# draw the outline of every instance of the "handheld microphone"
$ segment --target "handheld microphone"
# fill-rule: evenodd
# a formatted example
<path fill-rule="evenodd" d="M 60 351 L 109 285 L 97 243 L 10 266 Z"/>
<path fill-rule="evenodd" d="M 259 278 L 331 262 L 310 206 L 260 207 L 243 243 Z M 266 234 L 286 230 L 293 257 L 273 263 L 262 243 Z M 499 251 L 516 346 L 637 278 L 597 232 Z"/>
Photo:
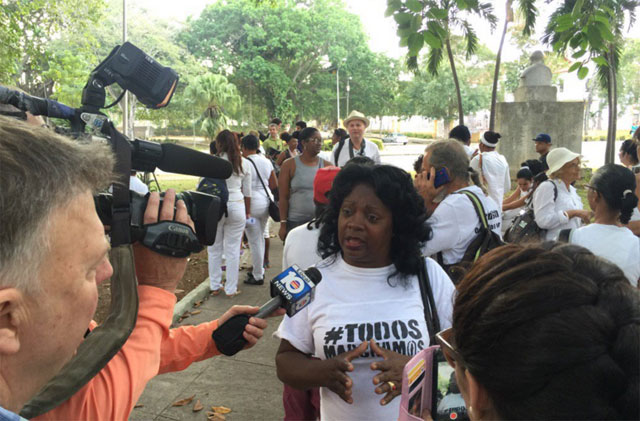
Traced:
<path fill-rule="evenodd" d="M 280 307 L 285 308 L 289 317 L 291 317 L 308 305 L 313 299 L 316 285 L 321 281 L 322 277 L 319 271 L 314 266 L 303 272 L 297 265 L 293 265 L 272 279 L 270 286 L 272 299 L 265 303 L 255 315 L 242 314 L 234 316 L 228 320 L 212 333 L 212 337 L 219 351 L 225 355 L 230 356 L 234 355 L 242 349 L 247 343 L 243 336 L 244 329 L 248 322 L 250 317 L 264 318 Z"/>

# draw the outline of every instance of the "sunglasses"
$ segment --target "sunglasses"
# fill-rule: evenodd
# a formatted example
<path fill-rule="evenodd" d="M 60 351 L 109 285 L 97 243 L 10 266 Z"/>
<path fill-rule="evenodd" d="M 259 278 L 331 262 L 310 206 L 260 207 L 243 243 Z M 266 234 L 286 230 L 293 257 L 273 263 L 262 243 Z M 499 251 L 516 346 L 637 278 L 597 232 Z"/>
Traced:
<path fill-rule="evenodd" d="M 444 355 L 449 365 L 453 368 L 455 368 L 457 363 L 464 367 L 464 363 L 460 355 L 455 348 L 452 341 L 453 337 L 453 332 L 452 328 L 448 328 L 443 330 L 436 334 L 436 340 L 440 345 Z"/>

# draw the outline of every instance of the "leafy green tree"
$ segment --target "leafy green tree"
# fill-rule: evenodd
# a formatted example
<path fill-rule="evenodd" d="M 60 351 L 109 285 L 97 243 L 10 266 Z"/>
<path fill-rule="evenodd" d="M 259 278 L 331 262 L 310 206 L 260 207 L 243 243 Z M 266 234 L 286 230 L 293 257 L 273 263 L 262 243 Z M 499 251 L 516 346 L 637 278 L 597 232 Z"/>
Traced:
<path fill-rule="evenodd" d="M 623 30 L 625 26 L 625 17 L 628 17 L 630 27 L 635 21 L 635 10 L 640 4 L 639 0 L 564 0 L 551 16 L 543 38 L 544 42 L 553 46 L 554 50 L 560 54 L 564 54 L 569 50 L 574 51 L 571 58 L 578 59 L 568 70 L 577 72 L 579 79 L 584 79 L 590 71 L 586 65 L 588 61 L 593 61 L 596 66 L 598 79 L 601 86 L 607 90 L 607 100 L 609 109 L 607 143 L 605 158 L 605 163 L 613 163 L 615 158 L 615 144 L 617 109 L 617 76 L 620 60 Z"/>
<path fill-rule="evenodd" d="M 193 105 L 197 109 L 202 111 L 201 117 L 198 121 L 201 131 L 204 132 L 208 139 L 213 139 L 219 131 L 227 127 L 229 119 L 237 110 L 240 103 L 240 97 L 235 86 L 229 82 L 225 76 L 217 74 L 207 74 L 198 77 L 189 84 L 185 91 L 185 96 Z"/>
<path fill-rule="evenodd" d="M 457 103 L 459 124 L 464 124 L 464 110 L 459 80 L 451 44 L 451 37 L 455 29 L 460 30 L 465 41 L 465 48 L 467 57 L 471 57 L 476 51 L 478 44 L 478 38 L 468 19 L 469 16 L 475 14 L 487 20 L 494 29 L 496 25 L 497 19 L 493 14 L 493 9 L 490 3 L 481 3 L 477 0 L 408 0 L 404 3 L 400 0 L 388 0 L 387 16 L 393 16 L 398 25 L 397 32 L 401 39 L 400 44 L 408 47 L 409 51 L 407 61 L 408 67 L 413 70 L 417 69 L 417 58 L 419 52 L 426 43 L 429 48 L 427 66 L 427 70 L 432 76 L 437 76 L 445 51 L 448 57 L 451 73 L 456 90 Z"/>
<path fill-rule="evenodd" d="M 280 117 L 285 121 L 300 118 L 334 119 L 335 113 L 335 74 L 328 73 L 327 68 L 340 68 L 340 92 L 344 92 L 345 77 L 352 76 L 353 107 L 365 105 L 371 114 L 377 115 L 380 104 L 384 105 L 393 95 L 394 83 L 384 85 L 394 74 L 389 61 L 369 51 L 361 22 L 358 17 L 346 11 L 340 0 L 320 0 L 305 2 L 290 0 L 263 2 L 252 0 L 231 0 L 225 2 L 219 1 L 207 7 L 199 17 L 189 22 L 179 38 L 196 57 L 210 64 L 212 72 L 224 74 L 238 87 L 246 105 L 250 97 L 252 104 L 262 103 L 269 117 Z M 381 74 L 386 75 L 382 80 L 376 79 Z M 367 74 L 362 68 L 372 70 Z"/>
<path fill-rule="evenodd" d="M 104 10 L 104 0 L 60 0 L 56 1 L 36 0 L 13 0 L 2 2 L 0 9 L 0 43 L 3 47 L 0 51 L 0 83 L 14 85 L 33 95 L 48 97 L 54 92 L 55 81 L 46 74 L 52 69 L 51 61 L 54 57 L 50 48 L 50 42 L 63 38 L 66 33 L 84 41 L 77 44 L 78 49 L 72 53 L 82 57 L 94 40 L 93 30 Z M 63 69 L 60 73 L 73 72 L 77 61 L 69 54 L 63 62 L 70 67 Z"/>
<path fill-rule="evenodd" d="M 489 125 L 489 130 L 494 130 L 495 122 L 496 106 L 498 91 L 498 82 L 500 73 L 501 57 L 503 46 L 509 23 L 513 21 L 513 9 L 512 11 L 513 0 L 506 0 L 505 5 L 506 14 L 503 29 L 499 46 L 496 56 L 491 102 Z M 538 12 L 535 4 L 535 0 L 518 0 L 518 10 L 524 19 L 524 23 L 522 33 L 526 36 L 530 36 L 532 31 L 535 27 L 535 23 Z"/>
<path fill-rule="evenodd" d="M 436 75 L 426 71 L 416 72 L 412 80 L 402 83 L 396 102 L 398 113 L 403 116 L 419 115 L 424 117 L 444 120 L 445 127 L 449 128 L 458 114 L 458 98 L 450 67 L 442 63 Z M 493 63 L 493 53 L 483 46 L 478 46 L 479 54 L 468 61 L 464 54 L 456 54 L 457 68 L 460 78 L 460 93 L 467 112 L 471 113 L 487 108 L 491 97 L 491 78 Z M 424 69 L 428 64 L 428 57 L 423 57 L 417 63 Z M 456 45 L 463 40 L 454 38 L 454 52 Z"/>

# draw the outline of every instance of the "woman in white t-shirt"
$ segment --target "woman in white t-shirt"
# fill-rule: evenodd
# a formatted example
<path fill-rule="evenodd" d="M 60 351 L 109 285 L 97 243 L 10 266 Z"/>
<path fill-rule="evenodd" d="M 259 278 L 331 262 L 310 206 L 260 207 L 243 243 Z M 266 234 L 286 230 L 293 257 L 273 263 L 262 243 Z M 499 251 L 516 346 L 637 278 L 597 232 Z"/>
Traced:
<path fill-rule="evenodd" d="M 583 223 L 588 223 L 591 217 L 591 212 L 583 209 L 582 201 L 572 183 L 580 179 L 580 155 L 565 148 L 555 148 L 547 154 L 547 163 L 549 167 L 547 174 L 551 180 L 542 182 L 534 191 L 532 200 L 536 224 L 546 231 L 545 240 L 556 240 L 559 232 L 564 229 L 579 228 Z"/>
<path fill-rule="evenodd" d="M 420 248 L 430 235 L 423 203 L 412 184 L 411 177 L 401 169 L 386 165 L 367 166 L 354 164 L 345 166 L 334 180 L 318 243 L 318 250 L 327 258 L 316 266 L 322 274 L 322 281 L 317 285 L 314 301 L 291 318 L 285 317 L 276 334 L 282 339 L 276 359 L 278 377 L 286 384 L 301 389 L 320 387 L 322 420 L 349 420 L 398 419 L 399 399 L 393 399 L 401 394 L 403 367 L 412 355 L 429 346 L 430 336 L 427 326 L 417 273 L 425 263 L 442 329 L 449 326 L 454 287 L 444 271 L 432 260 L 422 258 Z"/>
<path fill-rule="evenodd" d="M 246 221 L 250 217 L 251 207 L 251 164 L 241 155 L 239 141 L 236 134 L 228 130 L 223 130 L 216 136 L 216 145 L 219 156 L 231 162 L 233 169 L 232 175 L 226 181 L 229 194 L 227 205 L 227 213 L 219 220 L 217 228 L 216 239 L 213 245 L 208 247 L 208 265 L 210 284 L 210 288 L 214 295 L 219 294 L 222 289 L 222 255 L 225 254 L 226 274 L 226 279 L 224 287 L 225 294 L 229 297 L 237 296 L 240 292 L 237 288 L 239 272 L 239 258 L 241 241 Z"/>
<path fill-rule="evenodd" d="M 636 181 L 633 173 L 622 166 L 613 164 L 607 164 L 599 169 L 594 175 L 589 184 L 587 197 L 591 208 L 595 214 L 593 223 L 585 227 L 570 231 L 568 240 L 572 243 L 583 246 L 596 255 L 604 258 L 614 263 L 621 268 L 632 285 L 637 286 L 640 275 L 640 239 L 634 235 L 629 229 L 619 225 L 628 223 L 634 209 L 638 203 L 638 199 L 635 194 Z"/>

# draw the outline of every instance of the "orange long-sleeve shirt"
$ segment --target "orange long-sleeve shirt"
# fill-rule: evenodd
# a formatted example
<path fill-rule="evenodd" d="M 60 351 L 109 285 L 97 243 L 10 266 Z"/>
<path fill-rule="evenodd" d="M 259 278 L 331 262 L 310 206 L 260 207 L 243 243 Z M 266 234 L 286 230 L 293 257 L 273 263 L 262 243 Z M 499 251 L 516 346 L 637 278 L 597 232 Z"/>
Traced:
<path fill-rule="evenodd" d="M 216 320 L 198 325 L 169 329 L 171 322 L 176 298 L 174 294 L 161 289 L 149 286 L 138 286 L 139 304 L 138 316 L 134 330 L 122 348 L 96 376 L 67 401 L 54 409 L 33 420 L 89 420 L 93 421 L 112 420 L 118 421 L 127 419 L 149 380 L 158 374 L 186 369 L 192 362 L 204 360 L 220 353 L 211 338 L 211 332 L 219 326 Z M 91 328 L 96 327 L 93 321 Z"/>

